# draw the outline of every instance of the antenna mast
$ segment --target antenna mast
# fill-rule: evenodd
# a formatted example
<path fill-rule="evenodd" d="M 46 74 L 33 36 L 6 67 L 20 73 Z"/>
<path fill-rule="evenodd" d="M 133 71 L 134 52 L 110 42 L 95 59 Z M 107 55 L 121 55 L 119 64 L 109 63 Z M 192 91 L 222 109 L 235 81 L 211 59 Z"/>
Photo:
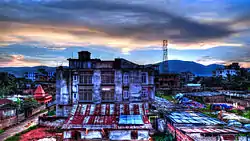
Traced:
<path fill-rule="evenodd" d="M 169 69 L 168 71 L 169 68 L 168 67 L 168 40 L 163 40 L 163 73 L 168 73 Z"/>

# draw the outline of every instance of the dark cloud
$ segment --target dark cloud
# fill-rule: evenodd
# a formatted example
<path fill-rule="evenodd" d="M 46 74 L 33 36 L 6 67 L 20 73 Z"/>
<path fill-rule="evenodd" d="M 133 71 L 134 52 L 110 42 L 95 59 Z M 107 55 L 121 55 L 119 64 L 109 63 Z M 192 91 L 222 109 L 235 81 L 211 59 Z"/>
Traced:
<path fill-rule="evenodd" d="M 204 55 L 200 57 L 195 61 L 201 62 L 212 61 L 217 62 L 221 61 L 230 62 L 242 62 L 249 63 L 250 61 L 250 46 L 246 46 L 242 47 L 218 47 L 205 50 L 195 51 L 192 52 L 195 54 Z"/>
<path fill-rule="evenodd" d="M 198 21 L 196 18 L 192 18 L 192 14 L 199 14 L 202 21 L 202 15 L 205 18 L 212 18 L 203 14 L 198 12 L 205 9 L 206 5 L 199 6 L 203 1 L 194 1 L 191 5 L 198 4 L 194 7 L 189 7 L 189 11 L 193 11 L 190 16 L 186 16 L 185 12 L 185 7 L 180 6 L 180 9 L 176 9 L 170 5 L 158 7 L 152 3 L 152 4 L 145 0 L 146 4 L 139 4 L 134 2 L 113 0 L 56 0 L 33 2 L 28 0 L 22 3 L 13 1 L 9 2 L 0 1 L 0 43 L 9 43 L 4 36 L 9 33 L 13 35 L 22 28 L 28 30 L 38 33 L 43 33 L 42 37 L 49 33 L 59 33 L 63 35 L 68 34 L 72 35 L 78 39 L 82 39 L 95 40 L 95 37 L 111 37 L 115 39 L 129 38 L 133 44 L 137 41 L 159 41 L 163 39 L 168 39 L 175 43 L 199 43 L 204 41 L 213 40 L 222 41 L 219 39 L 230 36 L 233 41 L 232 43 L 240 44 L 244 44 L 244 47 L 223 47 L 204 50 L 180 51 L 190 53 L 185 56 L 204 56 L 198 61 L 213 60 L 235 61 L 244 62 L 250 62 L 250 53 L 249 38 L 236 38 L 229 35 L 237 33 L 243 34 L 237 28 L 242 29 L 240 25 L 232 30 L 231 25 L 243 24 L 245 26 L 244 31 L 248 35 L 250 22 L 250 2 L 238 0 L 239 1 L 228 0 L 230 4 L 223 14 L 216 13 L 220 6 L 213 8 L 213 4 L 209 5 L 212 9 L 204 10 L 206 12 L 213 12 L 219 17 L 230 15 L 231 21 L 213 22 L 219 19 L 213 19 L 209 22 Z M 108 55 L 103 55 L 105 59 L 111 56 L 115 56 L 117 52 L 121 53 L 121 48 L 117 47 L 114 51 L 110 48 L 102 46 L 80 47 L 76 50 L 68 49 L 72 46 L 67 46 L 65 50 L 60 52 L 59 50 L 52 52 L 52 49 L 59 49 L 54 45 L 49 46 L 50 50 L 44 49 L 41 47 L 34 47 L 28 46 L 25 48 L 20 48 L 19 44 L 14 47 L 6 46 L 0 50 L 5 53 L 0 54 L 0 62 L 8 62 L 14 58 L 10 54 L 15 53 L 24 55 L 23 61 L 32 62 L 52 61 L 56 61 L 53 57 L 71 56 L 71 52 L 76 52 L 82 49 L 93 51 L 98 54 L 94 57 L 102 57 L 103 52 L 109 50 Z M 33 35 L 28 36 L 19 34 L 20 37 L 15 37 L 15 39 L 23 41 L 27 44 L 32 45 L 29 38 Z M 101 45 L 110 46 L 103 41 Z M 226 1 L 219 1 L 226 4 Z M 35 44 L 43 43 L 38 41 Z M 74 41 L 69 39 L 69 43 Z M 90 41 L 93 43 L 99 41 Z M 76 46 L 81 44 L 77 42 Z M 62 49 L 66 46 L 62 46 Z"/>
<path fill-rule="evenodd" d="M 235 32 L 222 25 L 214 25 L 204 24 L 179 16 L 175 15 L 171 12 L 154 7 L 143 5 L 115 2 L 103 0 L 94 0 L 88 1 L 84 0 L 80 1 L 72 0 L 72 1 L 67 0 L 62 1 L 53 1 L 37 4 L 29 5 L 13 3 L 10 3 L 0 6 L 0 21 L 10 21 L 26 23 L 50 24 L 56 26 L 56 24 L 67 27 L 67 25 L 77 25 L 86 27 L 100 31 L 105 33 L 106 36 L 111 36 L 129 38 L 136 40 L 149 41 L 167 39 L 178 42 L 196 42 L 201 40 L 216 39 L 228 36 Z M 115 23 L 122 19 L 116 19 L 115 16 L 120 16 L 120 13 L 130 13 L 130 16 L 124 16 L 123 19 L 129 20 L 122 23 Z M 74 35 L 86 35 L 86 32 L 69 32 Z M 136 22 L 128 21 L 134 18 L 138 18 Z M 178 34 L 173 34 L 172 31 L 180 32 Z M 110 19 L 109 21 L 105 21 L 106 17 Z"/>
<path fill-rule="evenodd" d="M 4 53 L 0 53 L 0 62 L 2 63 L 12 61 L 13 57 L 11 55 Z"/>
<path fill-rule="evenodd" d="M 151 19 L 143 22 L 137 25 L 131 25 L 127 24 L 109 27 L 104 28 L 99 30 L 104 31 L 110 35 L 119 36 L 131 36 L 134 38 L 142 40 L 161 40 L 165 38 L 169 38 L 173 40 L 188 42 L 189 41 L 196 41 L 213 38 L 224 37 L 230 35 L 233 31 L 218 25 L 215 26 L 211 25 L 201 24 L 197 22 L 175 15 L 167 11 L 163 11 L 159 9 L 155 8 L 137 5 L 120 3 L 116 2 L 100 1 L 94 0 L 92 1 L 64 1 L 56 2 L 48 4 L 48 6 L 64 9 L 78 10 L 82 10 L 109 11 L 119 11 L 128 12 L 141 13 L 141 16 L 149 17 Z M 177 35 L 168 34 L 168 30 L 175 30 L 181 33 Z"/>

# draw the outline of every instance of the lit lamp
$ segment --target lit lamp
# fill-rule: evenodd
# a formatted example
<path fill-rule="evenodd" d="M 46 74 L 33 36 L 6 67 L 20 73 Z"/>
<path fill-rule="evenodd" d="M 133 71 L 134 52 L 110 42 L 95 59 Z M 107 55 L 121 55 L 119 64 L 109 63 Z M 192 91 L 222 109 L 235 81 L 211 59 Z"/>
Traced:
<path fill-rule="evenodd" d="M 102 88 L 103 91 L 110 91 L 110 88 Z"/>
<path fill-rule="evenodd" d="M 86 135 L 88 135 L 88 129 L 86 127 Z"/>

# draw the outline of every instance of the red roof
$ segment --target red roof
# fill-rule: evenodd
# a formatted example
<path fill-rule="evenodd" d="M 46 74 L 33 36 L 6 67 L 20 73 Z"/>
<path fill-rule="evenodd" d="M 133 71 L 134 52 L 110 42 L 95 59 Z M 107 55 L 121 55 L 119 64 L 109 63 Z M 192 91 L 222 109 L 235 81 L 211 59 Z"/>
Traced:
<path fill-rule="evenodd" d="M 234 141 L 235 140 L 235 136 L 233 135 L 222 135 L 224 141 L 225 140 L 230 141 Z"/>
<path fill-rule="evenodd" d="M 41 85 L 38 85 L 38 86 L 34 93 L 35 97 L 37 96 L 39 97 L 43 96 L 42 97 L 46 95 L 46 94 Z"/>
<path fill-rule="evenodd" d="M 134 104 L 130 103 L 131 104 L 83 104 L 73 105 L 71 113 L 68 118 L 65 122 L 63 126 L 64 129 L 83 128 L 83 124 L 85 129 L 86 128 L 94 128 L 98 129 L 105 128 L 133 129 L 147 129 L 152 128 L 149 120 L 146 115 L 147 113 L 147 108 L 146 104 L 142 103 L 138 103 Z M 118 125 L 119 119 L 119 115 L 142 115 L 142 120 L 143 118 L 144 125 L 140 126 L 133 126 L 135 125 L 127 126 L 122 126 Z M 115 126 L 117 127 L 112 127 Z"/>
<path fill-rule="evenodd" d="M 8 99 L 0 99 L 0 105 L 5 104 L 13 103 L 13 101 Z"/>

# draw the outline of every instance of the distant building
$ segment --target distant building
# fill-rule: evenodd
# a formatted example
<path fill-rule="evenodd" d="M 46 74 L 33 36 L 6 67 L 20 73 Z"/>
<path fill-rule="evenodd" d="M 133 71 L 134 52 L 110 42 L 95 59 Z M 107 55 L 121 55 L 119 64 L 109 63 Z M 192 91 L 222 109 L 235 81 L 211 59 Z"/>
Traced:
<path fill-rule="evenodd" d="M 214 76 L 219 77 L 227 78 L 229 76 L 227 75 L 233 76 L 237 75 L 237 72 L 239 71 L 232 69 L 217 69 L 215 72 Z"/>
<path fill-rule="evenodd" d="M 55 72 L 48 72 L 48 77 L 50 78 L 54 76 L 55 74 Z"/>
<path fill-rule="evenodd" d="M 221 94 L 223 93 L 215 92 L 205 91 L 203 92 L 196 92 L 188 93 L 184 93 L 185 96 L 196 101 L 199 99 L 199 101 L 201 101 L 205 103 L 224 103 L 226 102 L 226 98 L 225 95 Z"/>
<path fill-rule="evenodd" d="M 40 72 L 26 72 L 24 75 L 25 78 L 28 79 L 32 80 L 33 81 L 47 81 L 53 77 L 54 77 L 55 73 L 56 72 L 50 71 L 52 72 L 46 72 L 44 68 L 45 73 L 44 74 Z"/>
<path fill-rule="evenodd" d="M 192 73 L 188 71 L 189 72 L 182 72 L 180 73 L 180 77 L 181 81 L 185 84 L 194 80 L 195 79 L 195 75 Z"/>
<path fill-rule="evenodd" d="M 219 68 L 214 71 L 214 76 L 217 77 L 227 78 L 229 76 L 233 76 L 238 75 L 240 71 L 240 67 L 238 63 L 233 63 L 230 65 L 224 67 L 226 68 Z"/>
<path fill-rule="evenodd" d="M 56 85 L 56 115 L 59 117 L 68 117 L 67 121 L 62 128 L 64 131 L 64 139 L 85 139 L 90 140 L 94 138 L 116 140 L 141 140 L 142 138 L 149 139 L 149 131 L 152 127 L 147 117 L 148 109 L 148 103 L 154 99 L 155 92 L 154 75 L 155 71 L 151 68 L 133 63 L 124 59 L 116 59 L 112 61 L 105 61 L 98 59 L 91 59 L 90 52 L 83 51 L 78 53 L 79 57 L 78 59 L 68 59 L 69 63 L 69 68 L 65 68 L 59 67 L 56 72 L 57 76 Z"/>
<path fill-rule="evenodd" d="M 189 83 L 185 85 L 184 86 L 183 90 L 187 92 L 197 92 L 202 90 L 201 84 L 197 84 Z"/>
<path fill-rule="evenodd" d="M 173 94 L 179 91 L 180 89 L 180 78 L 179 74 L 175 74 L 171 73 L 173 74 L 161 74 L 156 76 L 155 79 L 156 91 L 159 91 L 165 94 Z"/>
<path fill-rule="evenodd" d="M 24 75 L 25 79 L 29 79 L 33 81 L 35 81 L 37 77 L 37 74 L 39 73 L 35 72 L 26 72 Z"/>

